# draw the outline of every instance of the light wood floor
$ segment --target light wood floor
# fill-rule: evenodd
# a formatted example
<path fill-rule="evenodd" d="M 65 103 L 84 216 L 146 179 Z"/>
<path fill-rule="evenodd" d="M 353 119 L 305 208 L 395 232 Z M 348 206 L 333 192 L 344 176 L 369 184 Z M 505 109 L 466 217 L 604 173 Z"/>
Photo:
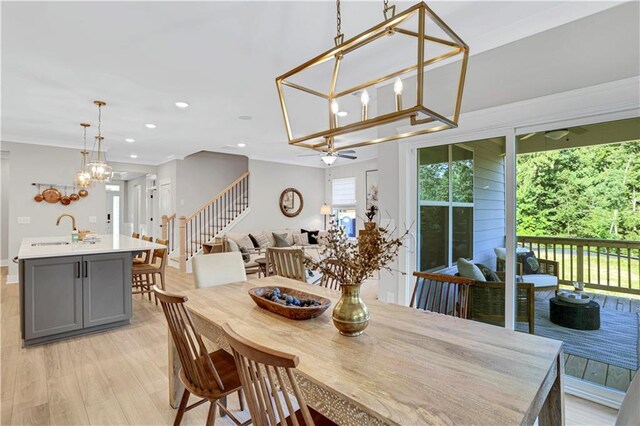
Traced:
<path fill-rule="evenodd" d="M 6 268 L 2 268 L 0 300 L 1 330 L 1 391 L 0 412 L 2 425 L 155 425 L 172 424 L 176 412 L 168 406 L 167 357 L 167 333 L 165 321 L 160 308 L 146 299 L 134 297 L 132 325 L 115 330 L 25 349 L 20 346 L 19 326 L 18 285 L 6 285 Z M 566 396 L 567 425 L 612 425 L 615 421 L 616 411 L 572 396 Z M 192 288 L 192 277 L 168 267 L 167 290 L 176 291 Z M 186 413 L 183 425 L 205 425 L 207 404 Z M 365 286 L 365 297 L 373 297 L 376 292 L 375 284 Z M 229 408 L 235 412 L 239 411 L 237 398 L 230 397 Z M 216 420 L 218 425 L 232 424 L 227 418 Z M 248 412 L 237 414 L 240 419 L 248 418 Z"/>
<path fill-rule="evenodd" d="M 614 388 L 626 392 L 636 371 L 589 359 L 574 355 L 569 355 L 565 353 L 565 373 L 577 378 L 600 385 Z M 615 310 L 633 313 L 640 309 L 640 299 L 628 298 L 614 295 L 598 294 L 593 294 L 593 300 L 600 304 L 602 310 Z M 555 296 L 553 291 L 537 292 L 536 299 L 541 298 L 545 300 Z"/>

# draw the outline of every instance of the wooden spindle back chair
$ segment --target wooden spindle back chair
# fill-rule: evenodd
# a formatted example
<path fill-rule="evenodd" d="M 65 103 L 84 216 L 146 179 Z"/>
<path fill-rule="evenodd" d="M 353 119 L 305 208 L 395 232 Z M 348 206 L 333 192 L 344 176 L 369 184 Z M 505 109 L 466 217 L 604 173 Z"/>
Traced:
<path fill-rule="evenodd" d="M 323 273 L 321 280 L 319 285 L 323 287 L 335 290 L 340 290 L 340 284 L 336 278 L 326 273 Z M 326 259 L 325 262 L 328 266 L 331 271 L 336 271 L 338 267 L 338 261 L 335 259 Z"/>
<path fill-rule="evenodd" d="M 312 426 L 318 424 L 334 424 L 310 407 L 305 402 L 293 372 L 299 361 L 297 356 L 268 348 L 255 343 L 237 334 L 228 324 L 224 324 L 223 329 L 236 361 L 237 368 L 245 393 L 253 424 L 259 426 L 274 426 L 303 425 Z M 293 400 L 289 392 L 293 393 Z M 295 409 L 296 403 L 299 408 Z"/>
<path fill-rule="evenodd" d="M 156 239 L 156 242 L 165 246 L 164 248 L 152 250 L 149 256 L 149 262 L 134 264 L 132 270 L 132 278 L 133 294 L 142 294 L 143 298 L 145 293 L 149 295 L 149 300 L 151 300 L 152 287 L 157 283 L 156 278 L 156 274 L 160 278 L 159 283 L 161 289 L 165 290 L 165 275 L 166 265 L 168 261 L 168 240 Z M 157 305 L 157 296 L 155 301 Z"/>
<path fill-rule="evenodd" d="M 414 272 L 413 275 L 417 278 L 411 299 L 411 307 L 444 314 L 466 319 L 468 318 L 468 311 L 470 288 L 473 284 L 474 280 L 466 278 L 449 275 L 428 273 L 424 272 Z"/>
<path fill-rule="evenodd" d="M 281 248 L 276 248 L 268 247 L 266 253 L 267 264 L 266 271 L 270 274 L 292 279 L 306 283 L 305 269 L 303 261 L 304 257 L 304 253 L 302 249 Z"/>
<path fill-rule="evenodd" d="M 211 402 L 207 424 L 213 425 L 215 418 L 215 406 L 217 405 L 237 423 L 241 424 L 223 405 L 217 404 L 219 400 L 236 391 L 241 392 L 242 387 L 233 356 L 221 349 L 212 353 L 208 353 L 201 336 L 194 326 L 191 316 L 185 305 L 188 299 L 184 296 L 170 294 L 154 285 L 153 290 L 161 305 L 167 321 L 170 334 L 173 341 L 182 366 L 178 375 L 185 388 L 174 424 L 179 424 L 185 411 L 200 405 L 203 401 L 187 406 L 190 393 Z M 240 392 L 241 410 L 243 405 L 242 395 Z"/>

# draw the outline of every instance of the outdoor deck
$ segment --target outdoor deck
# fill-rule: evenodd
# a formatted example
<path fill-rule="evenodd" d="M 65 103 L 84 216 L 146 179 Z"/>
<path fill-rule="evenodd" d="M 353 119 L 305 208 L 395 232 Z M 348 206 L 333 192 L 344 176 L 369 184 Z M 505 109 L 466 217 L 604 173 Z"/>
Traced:
<path fill-rule="evenodd" d="M 626 392 L 633 377 L 635 371 L 573 355 L 565 354 L 565 374 L 593 383 L 617 389 Z M 594 294 L 593 300 L 600 304 L 601 309 L 610 309 L 633 313 L 640 309 L 640 298 L 632 299 L 613 295 L 599 294 Z M 548 291 L 546 292 L 536 292 L 536 298 L 542 298 L 548 300 L 554 296 L 554 292 Z"/>

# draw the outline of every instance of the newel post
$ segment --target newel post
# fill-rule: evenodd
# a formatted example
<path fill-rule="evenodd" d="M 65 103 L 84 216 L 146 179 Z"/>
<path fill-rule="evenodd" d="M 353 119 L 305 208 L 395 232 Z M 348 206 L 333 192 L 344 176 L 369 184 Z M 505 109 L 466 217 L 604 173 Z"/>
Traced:
<path fill-rule="evenodd" d="M 186 216 L 182 216 L 178 219 L 180 220 L 179 229 L 179 264 L 181 272 L 186 272 Z"/>
<path fill-rule="evenodd" d="M 161 219 L 162 219 L 161 229 L 161 233 L 162 237 L 160 237 L 164 240 L 167 240 L 168 230 L 167 231 L 168 225 L 167 215 L 162 215 Z"/>

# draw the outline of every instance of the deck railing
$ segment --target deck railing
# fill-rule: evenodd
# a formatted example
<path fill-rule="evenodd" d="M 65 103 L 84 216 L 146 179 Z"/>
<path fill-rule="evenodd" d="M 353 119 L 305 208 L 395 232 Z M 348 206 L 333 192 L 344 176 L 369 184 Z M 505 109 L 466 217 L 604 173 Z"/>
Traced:
<path fill-rule="evenodd" d="M 597 289 L 630 294 L 640 294 L 640 241 L 633 241 L 594 239 L 536 236 L 518 236 L 517 240 L 520 246 L 526 247 L 533 251 L 538 258 L 553 260 L 559 262 L 559 280 L 561 284 L 571 284 L 576 281 L 584 283 L 587 288 Z"/>

